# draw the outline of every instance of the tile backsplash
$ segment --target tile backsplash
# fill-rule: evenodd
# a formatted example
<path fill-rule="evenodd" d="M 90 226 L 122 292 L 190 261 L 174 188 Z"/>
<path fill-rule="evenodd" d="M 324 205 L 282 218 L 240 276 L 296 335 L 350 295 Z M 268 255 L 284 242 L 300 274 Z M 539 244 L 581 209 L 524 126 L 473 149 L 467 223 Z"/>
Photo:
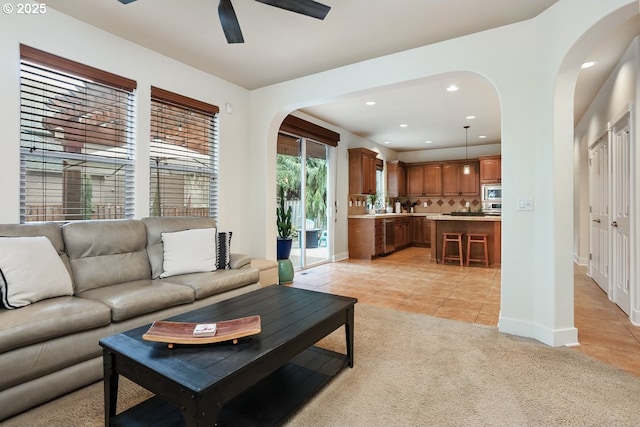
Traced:
<path fill-rule="evenodd" d="M 480 197 L 443 197 L 425 197 L 403 198 L 392 198 L 391 201 L 392 208 L 397 200 L 403 203 L 409 200 L 414 203 L 418 203 L 414 207 L 414 212 L 419 213 L 445 213 L 461 211 L 465 208 L 467 202 L 469 202 L 471 211 L 475 211 L 479 209 L 481 205 Z M 368 213 L 366 203 L 367 197 L 362 195 L 350 195 L 348 199 L 348 215 L 356 215 Z"/>

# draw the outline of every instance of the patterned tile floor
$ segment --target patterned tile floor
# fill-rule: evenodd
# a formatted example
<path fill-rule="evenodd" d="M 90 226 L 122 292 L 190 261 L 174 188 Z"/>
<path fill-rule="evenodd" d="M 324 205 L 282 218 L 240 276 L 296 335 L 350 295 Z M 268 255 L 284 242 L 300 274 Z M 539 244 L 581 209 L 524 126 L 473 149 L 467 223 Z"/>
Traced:
<path fill-rule="evenodd" d="M 430 262 L 430 249 L 412 247 L 372 261 L 348 260 L 320 265 L 303 271 L 298 271 L 291 286 L 357 297 L 360 303 L 414 312 L 472 323 L 497 326 L 500 306 L 500 269 L 436 264 Z M 574 270 L 575 296 L 575 324 L 579 332 L 580 345 L 573 348 L 640 377 L 640 327 L 633 326 L 627 317 L 587 275 L 585 267 L 576 266 Z"/>

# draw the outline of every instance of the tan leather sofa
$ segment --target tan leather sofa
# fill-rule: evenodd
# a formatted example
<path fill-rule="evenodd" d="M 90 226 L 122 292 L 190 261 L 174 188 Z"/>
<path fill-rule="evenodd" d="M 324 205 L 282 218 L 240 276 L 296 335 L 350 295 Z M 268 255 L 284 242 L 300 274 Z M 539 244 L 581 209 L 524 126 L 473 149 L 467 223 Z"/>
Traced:
<path fill-rule="evenodd" d="M 213 219 L 186 217 L 158 217 L 139 220 L 81 221 L 60 225 L 56 223 L 16 224 L 0 225 L 0 236 L 47 236 L 72 276 L 74 295 L 45 299 L 17 309 L 0 309 L 0 420 L 4 419 L 101 379 L 103 375 L 102 354 L 98 342 L 100 338 L 140 326 L 244 293 L 258 288 L 259 271 L 251 266 L 249 256 L 232 253 L 229 269 L 159 278 L 163 263 L 163 247 L 161 233 L 191 229 L 216 227 Z"/>

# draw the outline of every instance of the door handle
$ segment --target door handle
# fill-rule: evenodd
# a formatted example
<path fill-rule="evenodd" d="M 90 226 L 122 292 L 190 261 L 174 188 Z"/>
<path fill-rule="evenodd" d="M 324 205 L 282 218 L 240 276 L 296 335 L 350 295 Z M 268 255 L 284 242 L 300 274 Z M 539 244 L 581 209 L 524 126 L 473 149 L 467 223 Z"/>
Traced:
<path fill-rule="evenodd" d="M 610 224 L 614 227 L 617 227 L 618 226 L 617 221 L 614 221 Z"/>
<path fill-rule="evenodd" d="M 598 223 L 601 223 L 601 220 L 599 219 L 595 219 L 591 221 Z"/>

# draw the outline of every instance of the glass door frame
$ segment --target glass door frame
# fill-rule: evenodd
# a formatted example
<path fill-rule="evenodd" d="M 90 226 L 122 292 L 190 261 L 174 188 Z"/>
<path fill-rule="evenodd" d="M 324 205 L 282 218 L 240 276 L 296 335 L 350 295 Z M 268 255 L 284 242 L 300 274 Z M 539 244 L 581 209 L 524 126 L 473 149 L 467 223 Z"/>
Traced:
<path fill-rule="evenodd" d="M 333 239 L 334 223 L 335 217 L 333 213 L 335 204 L 335 182 L 334 178 L 335 172 L 335 152 L 334 147 L 312 139 L 281 131 L 279 133 L 288 137 L 294 138 L 298 141 L 299 147 L 299 160 L 301 164 L 300 177 L 300 191 L 301 201 L 300 218 L 294 219 L 294 224 L 298 221 L 301 225 L 301 229 L 298 235 L 299 244 L 291 250 L 293 259 L 295 251 L 299 249 L 299 261 L 294 263 L 294 270 L 302 270 L 325 263 L 330 262 L 333 255 Z M 306 226 L 307 208 L 306 204 L 307 190 L 307 142 L 321 145 L 325 148 L 326 158 L 326 209 L 325 213 L 326 225 L 326 238 L 325 242 L 326 252 L 326 256 L 321 260 L 308 265 L 308 255 Z"/>

